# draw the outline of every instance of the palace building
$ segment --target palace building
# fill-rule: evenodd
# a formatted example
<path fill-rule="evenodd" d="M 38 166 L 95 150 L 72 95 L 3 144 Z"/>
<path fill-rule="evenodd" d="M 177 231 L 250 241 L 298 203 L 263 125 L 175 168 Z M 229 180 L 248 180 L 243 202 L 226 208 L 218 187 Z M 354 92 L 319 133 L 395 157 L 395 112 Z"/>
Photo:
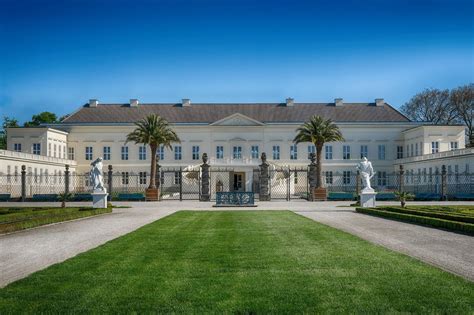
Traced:
<path fill-rule="evenodd" d="M 314 115 L 332 119 L 339 127 L 346 141 L 325 144 L 323 154 L 323 171 L 326 177 L 332 177 L 333 173 L 349 174 L 355 172 L 355 165 L 364 155 L 372 162 L 379 180 L 398 169 L 400 164 L 406 165 L 407 172 L 439 172 L 442 163 L 448 163 L 451 172 L 467 172 L 474 169 L 474 153 L 472 149 L 465 149 L 465 126 L 437 126 L 412 121 L 382 99 L 366 103 L 346 103 L 340 98 L 328 103 L 299 103 L 288 97 L 284 103 L 235 103 L 227 104 L 193 103 L 187 98 L 176 104 L 171 103 L 141 104 L 136 98 L 125 104 L 103 104 L 96 100 L 91 100 L 60 123 L 39 128 L 8 128 L 8 153 L 0 154 L 2 161 L 7 154 L 12 164 L 8 169 L 4 166 L 0 170 L 3 174 L 17 172 L 19 163 L 28 164 L 29 172 L 40 174 L 55 172 L 58 164 L 68 164 L 75 173 L 88 173 L 91 162 L 98 157 L 103 157 L 105 165 L 113 165 L 114 171 L 141 174 L 149 174 L 150 160 L 149 147 L 126 143 L 126 136 L 135 128 L 134 123 L 150 114 L 160 115 L 170 122 L 182 141 L 171 149 L 161 148 L 158 153 L 160 167 L 192 169 L 202 163 L 202 153 L 208 153 L 210 167 L 232 169 L 232 189 L 251 191 L 253 186 L 253 171 L 261 162 L 261 154 L 265 152 L 269 163 L 275 168 L 300 168 L 309 165 L 308 154 L 316 150 L 311 143 L 294 145 L 293 141 L 297 127 Z M 31 156 L 40 156 L 44 159 L 54 159 L 54 163 L 45 161 L 41 164 L 30 163 Z M 431 157 L 447 151 L 450 158 L 438 163 L 439 159 Z M 15 164 L 12 155 L 18 154 Z M 20 157 L 20 153 L 29 156 Z"/>

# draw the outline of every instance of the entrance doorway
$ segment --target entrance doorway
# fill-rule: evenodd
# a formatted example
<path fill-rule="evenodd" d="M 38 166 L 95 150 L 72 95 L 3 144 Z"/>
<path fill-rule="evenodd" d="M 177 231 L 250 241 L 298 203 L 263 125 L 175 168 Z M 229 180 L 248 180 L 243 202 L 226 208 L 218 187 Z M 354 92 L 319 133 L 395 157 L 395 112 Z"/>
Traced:
<path fill-rule="evenodd" d="M 244 192 L 245 190 L 245 173 L 243 172 L 234 172 L 233 175 L 233 191 L 240 192 Z"/>

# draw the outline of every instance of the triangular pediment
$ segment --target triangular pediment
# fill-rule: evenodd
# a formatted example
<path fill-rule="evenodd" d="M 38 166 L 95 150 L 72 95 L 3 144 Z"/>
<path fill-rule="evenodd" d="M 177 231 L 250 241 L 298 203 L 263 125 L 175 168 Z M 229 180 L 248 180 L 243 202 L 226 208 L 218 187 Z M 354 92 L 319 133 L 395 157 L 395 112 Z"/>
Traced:
<path fill-rule="evenodd" d="M 231 115 L 217 121 L 211 124 L 213 126 L 261 126 L 265 124 L 261 122 L 239 113 L 236 113 Z"/>

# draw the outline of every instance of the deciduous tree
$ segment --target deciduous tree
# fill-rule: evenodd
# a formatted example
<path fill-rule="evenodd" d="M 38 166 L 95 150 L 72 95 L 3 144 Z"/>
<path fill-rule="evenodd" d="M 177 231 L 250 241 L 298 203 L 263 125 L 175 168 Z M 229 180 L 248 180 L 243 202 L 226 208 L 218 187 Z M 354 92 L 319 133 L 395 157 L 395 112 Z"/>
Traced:
<path fill-rule="evenodd" d="M 434 89 L 425 89 L 425 90 L 415 95 L 405 104 L 401 108 L 402 112 L 411 120 L 418 121 L 430 122 L 434 124 L 453 124 L 457 122 L 458 114 L 456 108 L 450 103 L 450 93 L 448 89 L 444 90 Z"/>
<path fill-rule="evenodd" d="M 456 110 L 459 119 L 462 123 L 466 125 L 468 140 L 469 138 L 469 146 L 474 148 L 474 126 L 473 122 L 474 116 L 474 84 L 471 83 L 467 85 L 458 87 L 458 88 L 452 90 L 450 96 L 450 100 L 452 105 Z"/>

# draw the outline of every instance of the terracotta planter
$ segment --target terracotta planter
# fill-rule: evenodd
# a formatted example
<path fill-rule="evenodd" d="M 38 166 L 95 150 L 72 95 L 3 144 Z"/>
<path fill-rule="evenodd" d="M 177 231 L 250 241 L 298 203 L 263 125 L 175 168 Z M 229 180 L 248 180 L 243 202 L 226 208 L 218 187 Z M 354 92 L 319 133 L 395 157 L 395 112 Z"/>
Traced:
<path fill-rule="evenodd" d="M 319 187 L 314 189 L 314 201 L 326 201 L 327 199 L 327 189 L 322 187 Z"/>
<path fill-rule="evenodd" d="M 159 201 L 159 195 L 160 197 L 159 189 L 157 188 L 147 188 L 146 191 L 146 201 Z"/>

